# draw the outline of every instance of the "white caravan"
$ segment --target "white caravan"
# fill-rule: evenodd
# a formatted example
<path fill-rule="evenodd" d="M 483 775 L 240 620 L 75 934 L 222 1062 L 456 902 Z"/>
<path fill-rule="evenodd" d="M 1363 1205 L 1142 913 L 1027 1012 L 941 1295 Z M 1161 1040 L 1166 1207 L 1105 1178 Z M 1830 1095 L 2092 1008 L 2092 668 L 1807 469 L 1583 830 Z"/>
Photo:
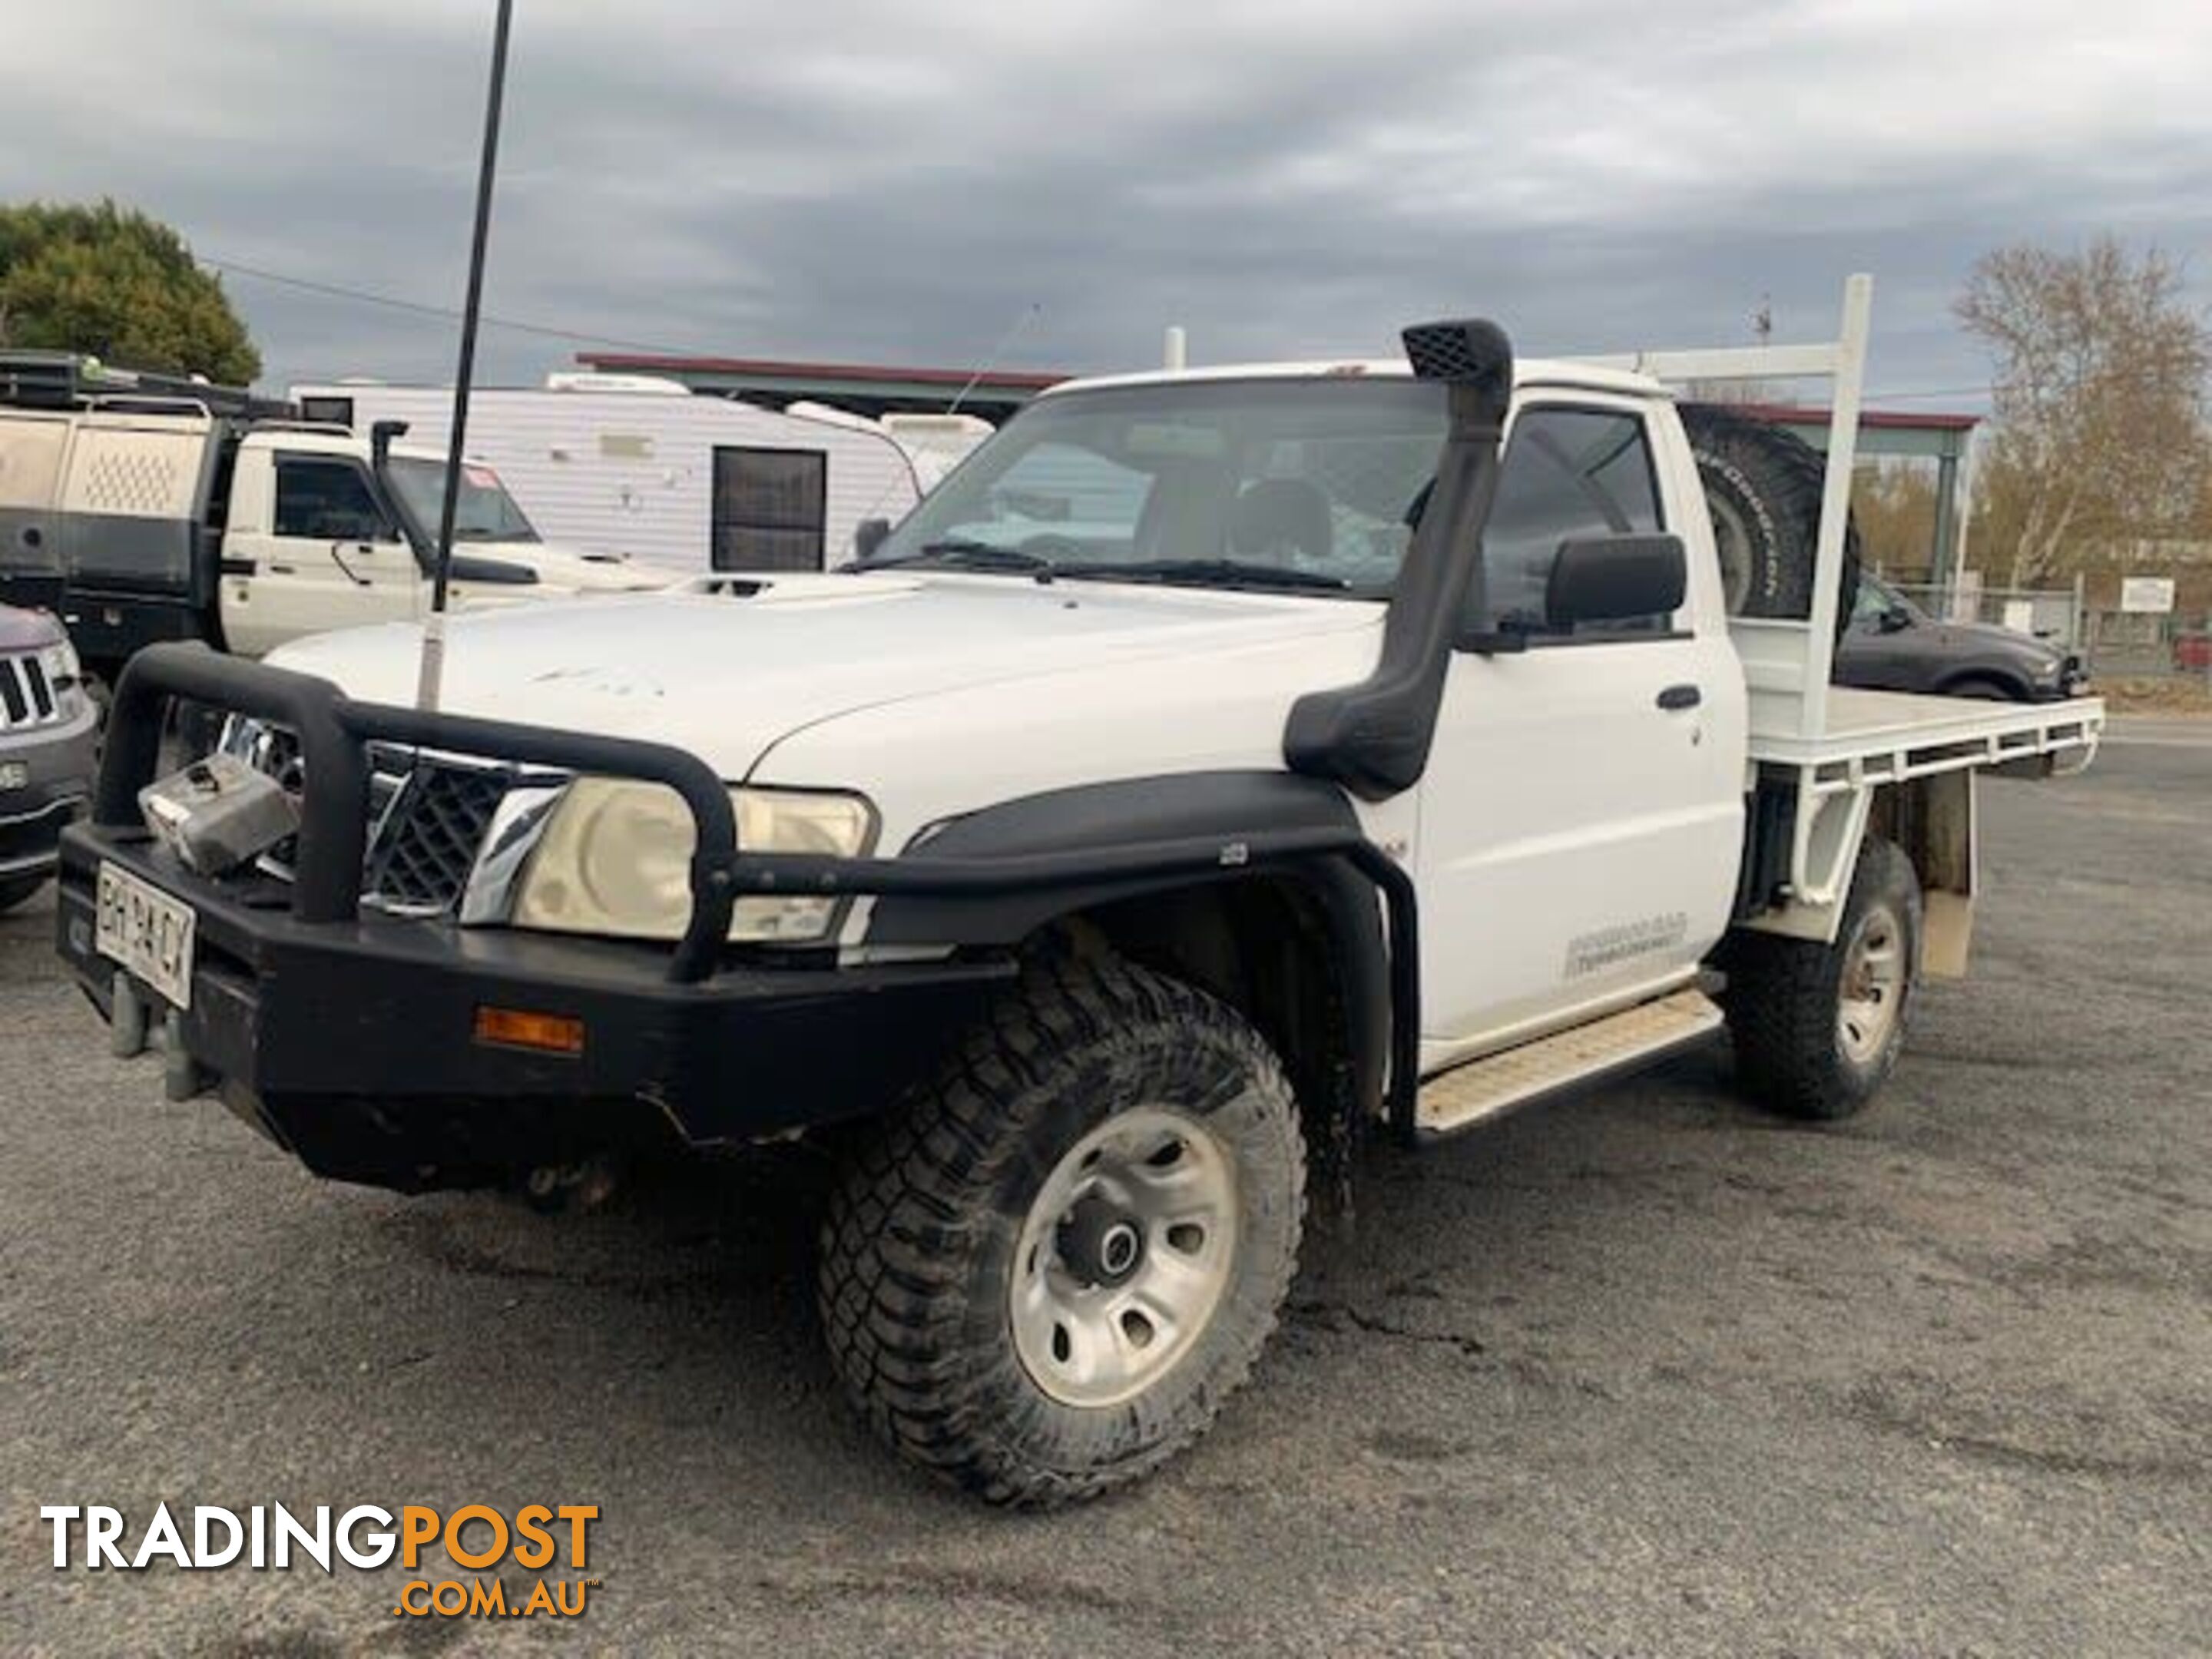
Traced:
<path fill-rule="evenodd" d="M 467 447 L 496 471 L 543 534 L 556 541 L 619 555 L 672 573 L 826 569 L 848 562 L 863 521 L 901 519 L 940 472 L 926 467 L 881 425 L 844 412 L 777 413 L 652 376 L 555 374 L 543 388 L 480 389 L 471 396 Z M 407 422 L 410 442 L 443 446 L 450 422 L 451 388 L 345 381 L 295 386 L 291 396 L 311 419 L 341 422 L 361 433 L 383 421 Z"/>

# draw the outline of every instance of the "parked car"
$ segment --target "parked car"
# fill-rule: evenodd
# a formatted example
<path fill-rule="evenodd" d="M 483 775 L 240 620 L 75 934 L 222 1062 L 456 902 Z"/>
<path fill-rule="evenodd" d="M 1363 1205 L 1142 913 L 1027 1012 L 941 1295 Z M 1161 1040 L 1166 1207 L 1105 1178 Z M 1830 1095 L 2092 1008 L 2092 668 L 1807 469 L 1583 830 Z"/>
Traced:
<path fill-rule="evenodd" d="M 49 613 L 0 606 L 0 914 L 20 907 L 44 884 L 55 867 L 57 847 L 63 828 L 82 812 L 89 792 L 96 711 L 81 684 L 78 660 L 61 623 Z"/>
<path fill-rule="evenodd" d="M 1835 682 L 1860 688 L 2032 702 L 2063 700 L 2084 694 L 2088 677 L 2078 656 L 2034 635 L 1987 623 L 1939 621 L 1879 578 L 1863 575 L 1849 626 L 1838 643 Z"/>
<path fill-rule="evenodd" d="M 366 437 L 297 420 L 292 409 L 237 389 L 124 370 L 65 352 L 0 351 L 0 602 L 49 609 L 65 623 L 90 678 L 111 686 L 137 649 L 155 641 L 196 641 L 255 658 L 289 641 L 328 629 L 416 618 L 429 607 L 433 554 L 446 476 L 442 451 L 398 443 L 405 426 L 388 422 Z M 450 575 L 456 609 L 483 609 L 593 592 L 636 591 L 665 585 L 668 574 L 543 541 L 490 468 L 472 462 L 463 469 Z"/>

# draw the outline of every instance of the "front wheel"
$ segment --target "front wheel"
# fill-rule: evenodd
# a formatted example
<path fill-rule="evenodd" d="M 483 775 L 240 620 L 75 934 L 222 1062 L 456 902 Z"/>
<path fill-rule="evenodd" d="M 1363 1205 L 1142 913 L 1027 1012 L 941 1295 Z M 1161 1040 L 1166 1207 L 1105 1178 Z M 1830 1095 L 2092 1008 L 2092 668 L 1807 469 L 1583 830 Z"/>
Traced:
<path fill-rule="evenodd" d="M 1752 1099 L 1788 1115 L 1830 1121 L 1852 1115 L 1869 1103 L 1889 1075 L 1902 1048 L 1918 964 L 1923 906 L 1917 878 L 1909 857 L 1895 844 L 1869 835 L 1862 847 L 1833 945 L 1748 933 L 1734 940 L 1728 960 L 1727 1012 L 1740 1084 Z"/>
<path fill-rule="evenodd" d="M 857 1151 L 832 1200 L 823 1240 L 818 1294 L 832 1358 L 860 1411 L 901 1454 L 994 1503 L 1043 1506 L 1089 1498 L 1145 1475 L 1196 1438 L 1247 1375 L 1273 1327 L 1295 1268 L 1304 1212 L 1304 1152 L 1291 1085 L 1271 1048 L 1236 1012 L 1182 982 L 1112 958 L 1040 965 L 969 1040 L 941 1080 Z"/>

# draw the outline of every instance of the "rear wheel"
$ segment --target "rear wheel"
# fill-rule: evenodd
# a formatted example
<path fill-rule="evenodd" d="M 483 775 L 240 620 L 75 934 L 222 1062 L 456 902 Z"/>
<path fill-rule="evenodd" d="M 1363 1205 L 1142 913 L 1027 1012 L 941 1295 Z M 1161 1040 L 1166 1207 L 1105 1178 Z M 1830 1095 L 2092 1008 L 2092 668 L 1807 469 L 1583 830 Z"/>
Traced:
<path fill-rule="evenodd" d="M 992 1502 L 1044 1506 L 1091 1497 L 1145 1475 L 1196 1438 L 1247 1375 L 1273 1328 L 1295 1267 L 1304 1209 L 1304 1153 L 1291 1090 L 1278 1059 L 1241 1016 L 1186 984 L 1111 958 L 1039 966 L 968 1042 L 944 1078 L 854 1154 L 825 1221 L 818 1293 L 831 1355 L 850 1395 L 876 1431 L 905 1456 Z"/>
<path fill-rule="evenodd" d="M 1772 424 L 1717 406 L 1692 404 L 1680 410 L 1699 471 L 1710 512 L 1729 614 L 1758 617 L 1806 617 L 1810 615 L 1825 471 L 1825 458 L 1794 434 Z M 1836 621 L 1838 637 L 1848 624 L 1859 586 L 1860 555 L 1856 527 L 1847 520 Z"/>
<path fill-rule="evenodd" d="M 1833 945 L 1755 933 L 1741 935 L 1731 944 L 1726 1006 L 1741 1086 L 1754 1101 L 1788 1115 L 1830 1120 L 1851 1116 L 1869 1103 L 1893 1070 L 1903 1043 L 1919 956 L 1923 902 L 1911 860 L 1895 844 L 1869 836 L 1863 846 Z"/>

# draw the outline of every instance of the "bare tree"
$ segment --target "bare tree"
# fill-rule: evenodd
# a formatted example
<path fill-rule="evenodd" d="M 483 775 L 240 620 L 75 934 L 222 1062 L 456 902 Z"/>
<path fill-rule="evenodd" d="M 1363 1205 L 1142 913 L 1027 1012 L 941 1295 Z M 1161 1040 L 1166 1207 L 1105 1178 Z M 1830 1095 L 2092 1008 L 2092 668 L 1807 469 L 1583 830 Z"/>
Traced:
<path fill-rule="evenodd" d="M 2010 586 L 2021 587 L 2074 568 L 2128 543 L 2185 534 L 2199 510 L 2201 482 L 2212 453 L 2206 428 L 2207 373 L 2212 373 L 2212 329 L 2184 302 L 2181 267 L 2154 248 L 2134 257 L 2107 234 L 2080 252 L 2060 252 L 2024 245 L 1992 252 L 1977 263 L 1954 308 L 1961 323 L 1988 346 L 1995 361 L 1994 432 L 1980 470 L 1976 534 L 1984 549 L 2011 549 Z"/>
<path fill-rule="evenodd" d="M 1863 558 L 1869 566 L 1905 580 L 1917 580 L 1929 571 L 1933 561 L 1938 497 L 1931 465 L 1923 459 L 1861 463 L 1856 471 L 1852 500 L 1852 517 L 1860 534 Z"/>

